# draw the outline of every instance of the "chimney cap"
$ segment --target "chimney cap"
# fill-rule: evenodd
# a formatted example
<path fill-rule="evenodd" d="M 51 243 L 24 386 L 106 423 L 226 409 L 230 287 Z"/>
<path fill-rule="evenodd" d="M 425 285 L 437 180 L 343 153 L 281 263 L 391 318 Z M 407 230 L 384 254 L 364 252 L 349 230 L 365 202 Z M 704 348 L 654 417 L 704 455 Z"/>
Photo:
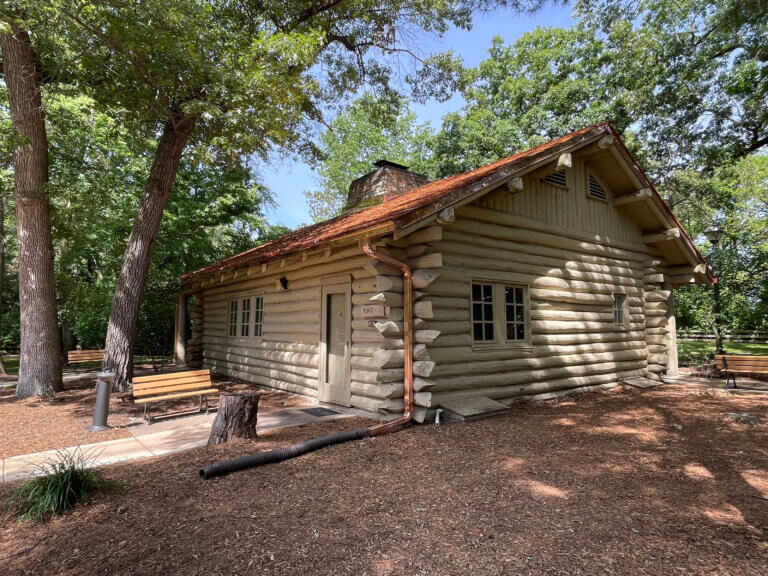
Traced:
<path fill-rule="evenodd" d="M 408 166 L 389 161 L 390 160 L 381 159 L 373 163 L 374 166 L 378 168 L 387 166 L 396 168 L 404 170 L 408 170 Z"/>

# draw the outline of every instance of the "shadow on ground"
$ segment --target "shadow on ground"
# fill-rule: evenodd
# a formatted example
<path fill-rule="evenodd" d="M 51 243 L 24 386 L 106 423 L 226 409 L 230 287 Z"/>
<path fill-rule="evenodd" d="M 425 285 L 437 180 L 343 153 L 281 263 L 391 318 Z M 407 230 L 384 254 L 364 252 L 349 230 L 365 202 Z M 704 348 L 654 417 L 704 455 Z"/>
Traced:
<path fill-rule="evenodd" d="M 540 404 L 514 406 L 506 416 L 467 424 L 425 425 L 387 436 L 337 446 L 294 460 L 209 481 L 198 479 L 197 468 L 214 460 L 272 448 L 363 423 L 354 419 L 268 433 L 255 441 L 193 451 L 107 469 L 110 477 L 130 483 L 125 495 L 102 495 L 69 516 L 42 526 L 5 521 L 0 538 L 0 557 L 39 542 L 35 548 L 6 562 L 8 573 L 107 574 L 545 574 L 764 574 L 768 559 L 768 447 L 766 426 L 751 426 L 724 418 L 724 413 L 749 411 L 768 421 L 768 399 L 697 394 L 677 386 L 643 391 L 622 389 Z"/>

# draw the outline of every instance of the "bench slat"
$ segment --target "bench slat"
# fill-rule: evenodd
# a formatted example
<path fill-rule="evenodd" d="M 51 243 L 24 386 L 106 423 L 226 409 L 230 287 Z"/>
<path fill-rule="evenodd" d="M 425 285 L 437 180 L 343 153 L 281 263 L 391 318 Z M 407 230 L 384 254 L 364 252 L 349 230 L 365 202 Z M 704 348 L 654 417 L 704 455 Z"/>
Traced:
<path fill-rule="evenodd" d="M 747 359 L 763 361 L 768 361 L 768 356 L 747 355 L 743 355 L 739 354 L 738 355 L 734 354 L 735 355 L 717 355 L 715 356 L 717 359 L 724 358 L 729 361 L 733 359 Z"/>
<path fill-rule="evenodd" d="M 211 387 L 211 383 L 209 379 L 201 382 L 182 384 L 178 385 L 157 387 L 147 390 L 134 390 L 134 398 L 161 395 L 168 392 L 183 391 L 202 389 L 206 389 Z"/>
<path fill-rule="evenodd" d="M 143 404 L 152 402 L 165 400 L 186 397 L 205 395 L 211 394 L 220 392 L 215 388 L 208 388 L 210 389 L 198 390 L 191 392 L 186 392 L 162 395 L 153 397 L 136 399 L 135 404 Z"/>
<path fill-rule="evenodd" d="M 104 356 L 105 350 L 74 350 L 68 352 L 68 362 L 78 362 L 95 361 L 102 360 Z"/>
<path fill-rule="evenodd" d="M 202 375 L 200 376 L 191 376 L 173 379 L 168 379 L 160 381 L 138 383 L 134 383 L 134 390 L 146 390 L 159 387 L 177 385 L 191 383 L 210 382 L 210 375 Z"/>
<path fill-rule="evenodd" d="M 768 356 L 734 355 L 715 355 L 715 363 L 717 368 L 726 372 L 734 374 L 768 374 Z"/>
<path fill-rule="evenodd" d="M 165 374 L 161 374 L 137 377 L 133 379 L 134 385 L 138 383 L 152 382 L 196 375 L 210 375 L 210 371 L 207 369 L 202 370 L 192 371 L 174 372 Z"/>
<path fill-rule="evenodd" d="M 768 367 L 768 362 L 761 363 L 759 362 L 754 362 L 732 361 L 718 364 L 722 365 L 726 365 L 729 367 L 735 367 L 739 366 L 740 367 L 744 366 L 747 367 L 751 366 L 758 367 Z"/>

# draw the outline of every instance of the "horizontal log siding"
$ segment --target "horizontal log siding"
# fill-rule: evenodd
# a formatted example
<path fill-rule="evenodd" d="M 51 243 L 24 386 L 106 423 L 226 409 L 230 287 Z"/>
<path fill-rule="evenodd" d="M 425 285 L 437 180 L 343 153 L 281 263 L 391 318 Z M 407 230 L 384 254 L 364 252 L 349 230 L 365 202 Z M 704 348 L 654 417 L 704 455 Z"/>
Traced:
<path fill-rule="evenodd" d="M 442 400 L 483 395 L 508 403 L 524 397 L 554 394 L 573 388 L 591 388 L 614 384 L 619 378 L 647 375 L 649 355 L 645 300 L 648 250 L 641 242 L 641 233 L 634 223 L 627 221 L 610 206 L 583 198 L 584 203 L 608 207 L 607 215 L 586 214 L 583 228 L 567 229 L 581 222 L 576 216 L 567 220 L 555 215 L 569 208 L 545 204 L 546 208 L 519 209 L 528 188 L 519 194 L 496 193 L 456 211 L 456 222 L 444 224 L 440 235 L 432 234 L 423 253 L 440 253 L 442 266 L 437 279 L 420 289 L 424 295 L 418 300 L 431 302 L 431 318 L 425 318 L 425 329 L 439 334 L 425 345 L 425 357 L 432 363 L 424 366 L 416 380 L 416 402 L 425 418 Z M 527 347 L 505 347 L 489 350 L 473 349 L 470 331 L 470 282 L 473 278 L 529 285 L 531 345 Z M 626 293 L 628 302 L 628 326 L 624 328 L 613 325 L 613 292 Z M 664 305 L 652 304 L 659 318 L 665 318 Z M 574 191 L 557 190 L 557 195 L 574 195 Z M 507 196 L 519 196 L 521 200 L 508 201 Z M 530 219 L 529 214 L 550 220 Z"/>
<path fill-rule="evenodd" d="M 204 321 L 199 329 L 204 366 L 221 375 L 238 378 L 261 385 L 313 397 L 318 395 L 321 288 L 324 277 L 349 276 L 352 282 L 353 300 L 357 301 L 366 290 L 365 302 L 377 293 L 367 292 L 380 287 L 399 290 L 401 299 L 402 283 L 399 279 L 381 280 L 374 269 L 365 266 L 372 261 L 358 248 L 348 248 L 327 256 L 317 255 L 286 263 L 273 262 L 265 271 L 258 265 L 245 272 L 230 274 L 227 282 L 210 282 L 200 290 Z M 387 410 L 402 411 L 402 367 L 399 374 L 381 370 L 373 361 L 373 354 L 380 349 L 383 338 L 376 329 L 364 322 L 353 324 L 351 355 L 351 402 L 353 407 L 371 411 Z M 227 337 L 228 303 L 235 294 L 262 293 L 264 298 L 264 321 L 262 339 Z M 280 277 L 288 278 L 288 291 L 277 290 L 276 283 Z"/>

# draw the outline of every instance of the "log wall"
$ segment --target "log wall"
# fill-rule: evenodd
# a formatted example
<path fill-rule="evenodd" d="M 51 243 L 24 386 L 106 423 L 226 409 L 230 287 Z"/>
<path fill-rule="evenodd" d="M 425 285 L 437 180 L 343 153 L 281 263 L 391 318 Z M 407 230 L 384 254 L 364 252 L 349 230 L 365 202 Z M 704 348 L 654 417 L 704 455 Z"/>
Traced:
<path fill-rule="evenodd" d="M 402 321 L 402 280 L 397 277 L 385 276 L 379 271 L 385 271 L 355 246 L 328 253 L 272 263 L 264 269 L 261 265 L 227 274 L 197 289 L 195 299 L 203 305 L 192 313 L 194 323 L 192 349 L 199 338 L 203 365 L 214 373 L 312 397 L 318 396 L 321 301 L 321 286 L 337 278 L 349 278 L 352 287 L 351 374 L 351 403 L 353 407 L 374 411 L 385 410 L 402 411 L 403 382 L 402 367 L 380 370 L 373 358 L 375 352 L 381 349 L 384 338 L 370 322 L 359 317 L 360 304 L 382 301 L 391 308 L 392 317 Z M 263 333 L 260 339 L 227 336 L 228 301 L 236 294 L 262 294 L 264 300 Z M 280 277 L 288 278 L 288 290 L 283 290 L 277 286 Z M 399 273 L 389 268 L 390 275 Z M 399 293 L 384 290 L 400 289 Z"/>
<path fill-rule="evenodd" d="M 569 172 L 570 190 L 542 184 L 538 175 L 525 176 L 523 191 L 497 190 L 464 207 L 442 211 L 436 223 L 398 240 L 382 240 L 376 248 L 410 264 L 414 285 L 414 361 L 416 419 L 423 422 L 444 400 L 484 395 L 506 403 L 532 398 L 551 398 L 577 389 L 592 390 L 614 385 L 621 378 L 644 375 L 658 380 L 668 367 L 667 349 L 672 310 L 664 259 L 642 242 L 642 229 L 610 204 L 586 198 L 584 165 L 577 161 Z M 318 395 L 321 289 L 325 277 L 348 276 L 351 282 L 351 405 L 368 411 L 403 411 L 403 284 L 398 270 L 371 259 L 355 246 L 231 272 L 194 289 L 198 307 L 193 312 L 193 339 L 189 348 L 191 358 L 199 348 L 202 363 L 213 372 L 312 397 Z M 473 346 L 471 335 L 470 284 L 473 279 L 528 286 L 530 341 L 523 346 L 502 345 L 488 350 Z M 262 339 L 226 337 L 228 299 L 237 294 L 262 293 L 264 298 L 264 323 Z M 616 326 L 613 321 L 613 294 L 626 294 L 626 326 Z M 365 304 L 384 305 L 387 317 L 375 320 L 365 317 Z M 288 290 L 277 287 L 280 276 L 288 278 Z"/>
<path fill-rule="evenodd" d="M 408 238 L 414 245 L 407 247 L 406 254 L 419 254 L 420 261 L 430 260 L 433 281 L 421 288 L 420 304 L 429 308 L 429 317 L 423 317 L 424 349 L 421 361 L 415 362 L 417 418 L 428 418 L 442 400 L 484 395 L 505 403 L 531 397 L 552 397 L 575 388 L 593 389 L 616 383 L 620 378 L 636 376 L 659 377 L 667 365 L 666 338 L 669 293 L 660 288 L 665 275 L 657 273 L 664 263 L 643 243 L 640 227 L 607 203 L 588 199 L 578 186 L 568 190 L 545 186 L 529 176 L 522 192 L 497 191 L 455 211 L 455 220 L 434 227 L 427 237 Z M 472 279 L 528 285 L 530 297 L 530 345 L 523 346 L 500 345 L 490 350 L 473 346 L 470 330 L 470 292 Z M 616 326 L 613 321 L 613 294 L 617 292 L 627 294 L 627 326 Z"/>

